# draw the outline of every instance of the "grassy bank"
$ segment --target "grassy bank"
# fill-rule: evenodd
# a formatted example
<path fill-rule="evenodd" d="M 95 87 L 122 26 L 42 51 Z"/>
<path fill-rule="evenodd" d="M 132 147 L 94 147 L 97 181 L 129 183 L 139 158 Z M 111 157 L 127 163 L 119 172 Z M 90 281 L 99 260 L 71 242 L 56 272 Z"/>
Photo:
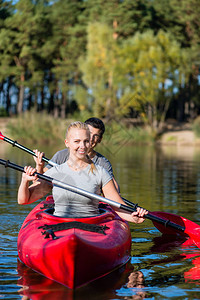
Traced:
<path fill-rule="evenodd" d="M 7 122 L 6 131 L 9 135 L 9 137 L 16 140 L 21 143 L 25 143 L 31 145 L 35 145 L 46 144 L 48 145 L 59 144 L 63 146 L 63 142 L 65 135 L 67 126 L 73 121 L 78 120 L 83 121 L 92 116 L 86 115 L 82 115 L 76 116 L 72 119 L 56 119 L 51 116 L 44 113 L 40 113 L 26 112 L 22 116 L 15 118 L 10 118 Z M 145 130 L 140 127 L 135 127 L 131 126 L 130 128 L 122 122 L 119 122 L 114 120 L 109 123 L 105 121 L 105 125 L 106 129 L 104 136 L 104 143 L 109 143 L 110 146 L 123 143 L 129 144 L 140 143 L 152 143 L 153 139 L 151 135 Z"/>
<path fill-rule="evenodd" d="M 13 118 L 10 119 L 7 124 L 6 130 L 8 133 L 10 138 L 15 139 L 21 143 L 26 143 L 30 145 L 34 145 L 47 144 L 49 145 L 57 143 L 63 143 L 63 138 L 65 134 L 66 129 L 70 121 L 63 120 L 57 119 L 52 118 L 52 116 L 45 114 L 41 113 L 37 113 L 33 114 L 34 113 L 26 112 L 22 116 Z"/>

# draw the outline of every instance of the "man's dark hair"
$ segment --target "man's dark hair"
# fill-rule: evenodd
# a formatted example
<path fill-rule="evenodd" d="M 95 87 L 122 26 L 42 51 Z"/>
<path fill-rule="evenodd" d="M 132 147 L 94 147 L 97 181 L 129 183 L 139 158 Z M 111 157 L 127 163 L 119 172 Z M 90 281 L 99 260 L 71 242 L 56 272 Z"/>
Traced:
<path fill-rule="evenodd" d="M 85 123 L 92 126 L 93 127 L 98 129 L 102 132 L 100 132 L 101 136 L 102 137 L 105 131 L 105 127 L 103 121 L 98 118 L 93 117 L 88 119 L 83 123 Z"/>

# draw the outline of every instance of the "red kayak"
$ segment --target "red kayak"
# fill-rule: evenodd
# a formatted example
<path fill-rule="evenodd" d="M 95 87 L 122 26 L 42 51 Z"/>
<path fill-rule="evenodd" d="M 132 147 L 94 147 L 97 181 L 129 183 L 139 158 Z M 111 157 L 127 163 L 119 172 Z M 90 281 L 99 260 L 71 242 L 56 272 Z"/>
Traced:
<path fill-rule="evenodd" d="M 38 204 L 29 214 L 26 218 L 19 232 L 18 239 L 18 254 L 21 261 L 27 266 L 50 279 L 62 284 L 71 289 L 74 289 L 89 283 L 108 274 L 123 265 L 126 264 L 130 257 L 131 243 L 131 235 L 128 223 L 119 217 L 112 209 L 109 205 L 103 204 L 98 216 L 85 218 L 64 218 L 53 216 L 53 206 L 54 202 L 52 196 L 48 196 L 46 200 Z"/>

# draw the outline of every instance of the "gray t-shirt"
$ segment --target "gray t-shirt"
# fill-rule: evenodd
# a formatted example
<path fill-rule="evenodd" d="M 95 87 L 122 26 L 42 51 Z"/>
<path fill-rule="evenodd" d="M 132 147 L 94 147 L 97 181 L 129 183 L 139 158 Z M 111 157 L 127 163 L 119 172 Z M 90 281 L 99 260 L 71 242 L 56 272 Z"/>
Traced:
<path fill-rule="evenodd" d="M 44 173 L 46 175 L 63 182 L 95 194 L 100 194 L 101 188 L 107 184 L 112 178 L 108 172 L 102 167 L 98 165 L 95 166 L 95 170 L 91 171 L 91 165 L 88 165 L 86 168 L 79 171 L 75 171 L 70 168 L 66 162 L 62 164 L 51 168 Z M 93 216 L 99 214 L 98 205 L 98 200 L 90 199 L 77 193 L 72 192 L 65 189 L 60 188 L 54 184 L 52 192 L 55 204 L 55 209 L 54 214 L 61 217 L 80 217 Z"/>
<path fill-rule="evenodd" d="M 109 160 L 104 157 L 104 156 L 97 152 L 96 153 L 96 154 L 92 159 L 95 165 L 99 165 L 105 168 L 112 177 L 113 177 L 113 173 L 112 166 Z M 55 153 L 51 160 L 59 165 L 67 161 L 69 157 L 69 151 L 66 147 L 66 149 L 61 150 Z M 52 166 L 48 164 L 46 167 L 48 168 L 48 169 L 52 167 Z"/>

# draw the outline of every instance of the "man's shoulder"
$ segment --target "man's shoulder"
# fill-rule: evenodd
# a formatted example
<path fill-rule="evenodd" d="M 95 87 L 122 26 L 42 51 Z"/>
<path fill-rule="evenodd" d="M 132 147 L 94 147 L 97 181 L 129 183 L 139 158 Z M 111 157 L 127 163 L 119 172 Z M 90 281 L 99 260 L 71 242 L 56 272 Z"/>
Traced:
<path fill-rule="evenodd" d="M 97 151 L 94 157 L 94 159 L 95 157 L 97 161 L 99 159 L 100 160 L 104 160 L 109 162 L 109 160 L 104 156 L 98 152 Z"/>
<path fill-rule="evenodd" d="M 56 152 L 52 158 L 51 161 L 55 162 L 55 163 L 60 165 L 61 164 L 65 162 L 67 160 L 68 160 L 69 155 L 69 151 L 67 148 Z"/>
<path fill-rule="evenodd" d="M 63 149 L 58 151 L 54 154 L 54 157 L 63 157 L 68 156 L 69 152 L 70 151 L 66 148 L 67 149 Z"/>
<path fill-rule="evenodd" d="M 55 153 L 56 154 L 65 154 L 69 153 L 68 147 L 67 149 L 66 147 L 65 149 L 60 150 Z"/>
<path fill-rule="evenodd" d="M 95 164 L 98 165 L 99 165 L 106 169 L 111 176 L 113 177 L 113 173 L 112 166 L 110 162 L 106 157 L 101 154 L 97 152 L 96 153 L 96 154 L 93 159 L 92 159 Z"/>
<path fill-rule="evenodd" d="M 111 165 L 110 161 L 104 156 L 101 154 L 97 152 L 96 153 L 96 154 L 94 158 L 93 159 L 94 163 L 97 164 L 101 165 L 107 169 L 108 168 L 112 168 Z"/>

